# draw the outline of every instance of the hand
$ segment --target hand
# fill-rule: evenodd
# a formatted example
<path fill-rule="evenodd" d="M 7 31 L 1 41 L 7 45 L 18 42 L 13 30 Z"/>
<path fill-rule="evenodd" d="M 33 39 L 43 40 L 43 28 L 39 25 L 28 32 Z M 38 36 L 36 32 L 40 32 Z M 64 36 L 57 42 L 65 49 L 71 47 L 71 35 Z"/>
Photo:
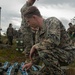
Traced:
<path fill-rule="evenodd" d="M 29 3 L 33 3 L 37 0 L 28 0 Z"/>
<path fill-rule="evenodd" d="M 27 2 L 31 7 L 35 2 L 36 0 L 28 0 Z"/>
<path fill-rule="evenodd" d="M 26 64 L 22 67 L 22 69 L 23 71 L 26 67 L 26 70 L 29 70 L 31 68 L 32 64 L 31 62 Z"/>

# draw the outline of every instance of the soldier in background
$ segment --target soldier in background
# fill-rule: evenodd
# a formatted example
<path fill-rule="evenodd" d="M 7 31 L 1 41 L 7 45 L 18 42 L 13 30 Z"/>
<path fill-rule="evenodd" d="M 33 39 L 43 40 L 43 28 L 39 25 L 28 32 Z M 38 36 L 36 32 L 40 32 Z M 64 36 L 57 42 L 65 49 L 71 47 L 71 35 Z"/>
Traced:
<path fill-rule="evenodd" d="M 75 47 L 75 23 L 73 26 L 73 37 L 72 42 Z"/>
<path fill-rule="evenodd" d="M 31 6 L 31 8 L 30 6 L 24 14 L 24 16 L 27 22 L 31 28 L 36 30 L 37 32 L 36 38 L 37 36 L 39 39 L 39 43 L 36 44 L 32 46 L 31 50 L 30 51 L 30 56 L 31 62 L 28 63 L 23 66 L 23 70 L 25 67 L 27 71 L 34 63 L 35 65 L 35 60 L 32 58 L 35 53 L 35 51 L 37 51 L 42 62 L 44 63 L 45 67 L 43 67 L 42 71 L 41 69 L 38 75 L 63 75 L 63 70 L 62 72 L 61 66 L 67 65 L 71 63 L 72 62 L 74 58 L 74 54 L 73 54 L 74 52 L 71 44 L 70 43 L 70 38 L 68 34 L 67 33 L 65 28 L 61 22 L 61 21 L 54 17 L 49 18 L 45 20 L 46 19 L 43 19 L 40 13 L 40 12 L 37 7 L 33 6 Z"/>
<path fill-rule="evenodd" d="M 67 24 L 69 25 L 69 29 L 68 27 L 67 31 L 71 38 L 72 37 L 73 37 L 74 28 L 72 23 Z"/>
<path fill-rule="evenodd" d="M 68 27 L 67 31 L 71 39 L 72 44 L 74 45 L 75 41 L 75 25 L 74 25 L 71 23 L 67 24 L 69 25 L 69 29 Z"/>
<path fill-rule="evenodd" d="M 13 38 L 14 30 L 12 26 L 12 23 L 10 23 L 8 29 L 7 27 L 6 35 L 7 33 L 8 43 L 9 45 L 13 45 Z"/>
<path fill-rule="evenodd" d="M 34 43 L 35 38 L 34 40 L 35 35 L 35 31 L 34 33 L 28 25 L 25 19 L 24 18 L 24 13 L 27 9 L 29 7 L 33 5 L 36 0 L 28 0 L 23 6 L 21 9 L 21 15 L 22 19 L 21 26 L 21 33 L 23 34 L 21 34 L 23 41 L 24 39 L 25 50 L 22 52 L 24 53 L 26 58 L 29 58 L 29 53 L 32 46 L 35 42 Z"/>

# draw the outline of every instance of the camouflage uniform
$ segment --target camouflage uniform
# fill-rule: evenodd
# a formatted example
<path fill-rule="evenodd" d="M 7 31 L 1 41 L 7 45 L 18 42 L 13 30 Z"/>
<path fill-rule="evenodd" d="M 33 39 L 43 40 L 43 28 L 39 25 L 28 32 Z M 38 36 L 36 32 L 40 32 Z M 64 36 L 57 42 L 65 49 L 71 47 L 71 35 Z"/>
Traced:
<path fill-rule="evenodd" d="M 75 41 L 75 25 L 73 25 L 73 26 L 67 29 L 67 31 L 71 39 L 72 44 L 74 45 Z"/>
<path fill-rule="evenodd" d="M 71 45 L 70 44 L 70 38 L 65 29 L 63 25 L 57 18 L 53 17 L 49 18 L 45 20 L 44 20 L 43 24 L 43 28 L 42 29 L 37 31 L 36 34 L 36 41 L 40 43 L 35 44 L 36 47 L 41 60 L 42 60 L 43 63 L 44 61 L 45 66 L 39 73 L 38 75 L 63 75 L 63 71 L 61 70 L 61 66 L 66 65 L 67 65 L 72 62 L 74 57 L 73 54 L 73 50 Z M 35 65 L 35 58 L 33 62 Z"/>
<path fill-rule="evenodd" d="M 27 1 L 26 3 L 21 9 L 21 15 L 22 19 L 21 26 L 22 37 L 24 41 L 25 49 L 24 53 L 26 57 L 29 56 L 29 52 L 33 44 L 33 34 L 30 28 L 26 22 L 26 20 L 24 18 L 24 13 L 28 7 L 32 5 L 33 4 L 29 4 Z"/>
<path fill-rule="evenodd" d="M 73 37 L 72 42 L 75 47 L 75 25 L 73 25 Z"/>
<path fill-rule="evenodd" d="M 13 41 L 14 31 L 13 27 L 10 27 L 10 25 L 7 29 L 6 33 L 7 35 L 8 41 L 6 42 L 10 45 L 13 45 Z"/>
<path fill-rule="evenodd" d="M 73 24 L 71 28 L 70 26 L 67 30 L 67 31 L 71 38 L 73 37 L 73 32 L 75 32 L 75 26 Z"/>

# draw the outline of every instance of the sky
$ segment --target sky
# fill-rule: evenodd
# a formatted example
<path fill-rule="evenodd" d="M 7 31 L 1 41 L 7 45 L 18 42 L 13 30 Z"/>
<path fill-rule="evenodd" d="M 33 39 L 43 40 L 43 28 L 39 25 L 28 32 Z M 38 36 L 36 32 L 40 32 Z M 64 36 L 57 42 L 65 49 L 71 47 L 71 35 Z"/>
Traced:
<path fill-rule="evenodd" d="M 56 17 L 62 22 L 66 29 L 68 28 L 68 23 L 72 21 L 72 20 L 75 16 L 75 0 L 35 0 L 37 1 L 33 4 L 36 6 L 37 6 L 41 13 L 44 18 L 52 17 Z M 4 32 L 5 33 L 7 28 L 10 22 L 11 23 L 13 24 L 13 28 L 18 29 L 19 29 L 21 25 L 21 19 L 22 21 L 21 17 L 21 13 L 20 10 L 22 6 L 26 3 L 27 0 L 0 0 L 0 7 L 2 8 L 1 11 L 1 22 L 2 34 Z"/>

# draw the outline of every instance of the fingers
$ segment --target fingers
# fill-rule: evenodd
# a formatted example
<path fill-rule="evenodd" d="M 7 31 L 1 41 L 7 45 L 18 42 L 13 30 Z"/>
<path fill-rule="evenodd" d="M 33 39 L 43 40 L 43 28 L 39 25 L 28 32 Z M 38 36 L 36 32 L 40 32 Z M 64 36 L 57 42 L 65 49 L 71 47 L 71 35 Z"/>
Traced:
<path fill-rule="evenodd" d="M 28 67 L 27 66 L 26 71 L 29 70 L 30 67 Z"/>
<path fill-rule="evenodd" d="M 22 70 L 26 69 L 26 70 L 30 69 L 30 68 L 32 65 L 31 61 L 30 63 L 26 64 L 22 67 Z"/>
<path fill-rule="evenodd" d="M 28 65 L 24 65 L 22 68 L 22 70 L 26 69 L 27 70 L 30 68 L 26 66 Z"/>
<path fill-rule="evenodd" d="M 23 71 L 25 68 L 25 66 L 23 66 L 22 69 Z"/>
<path fill-rule="evenodd" d="M 24 68 L 21 69 L 24 70 Z"/>

